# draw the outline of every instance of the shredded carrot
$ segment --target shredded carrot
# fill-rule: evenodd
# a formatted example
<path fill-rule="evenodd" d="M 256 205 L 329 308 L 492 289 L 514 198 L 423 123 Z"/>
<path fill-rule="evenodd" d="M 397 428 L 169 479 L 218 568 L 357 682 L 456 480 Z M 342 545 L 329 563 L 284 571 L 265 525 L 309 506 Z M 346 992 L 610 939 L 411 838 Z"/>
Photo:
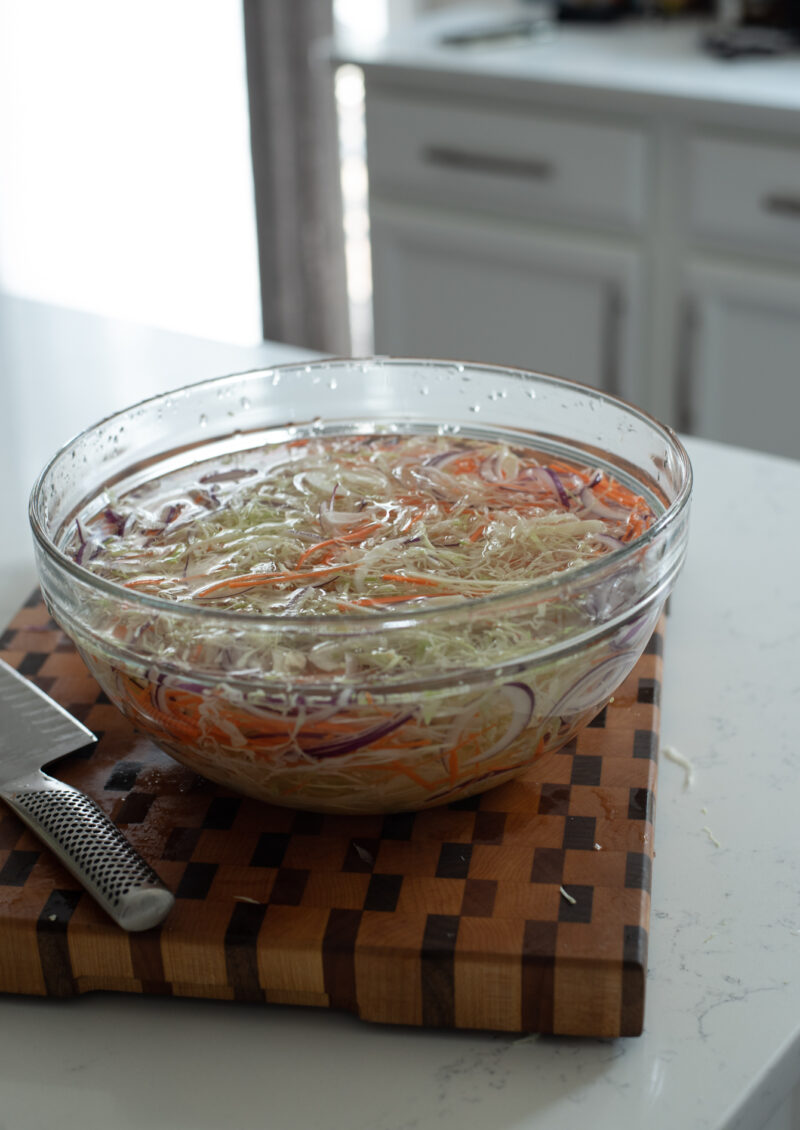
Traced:
<path fill-rule="evenodd" d="M 447 469 L 450 473 L 457 474 L 464 474 L 476 472 L 480 467 L 474 456 L 464 456 L 448 462 Z"/>
<path fill-rule="evenodd" d="M 126 582 L 124 587 L 131 588 L 135 588 L 150 585 L 162 584 L 169 579 L 163 575 L 155 577 L 151 576 L 147 577 L 139 577 Z"/>
<path fill-rule="evenodd" d="M 305 560 L 324 547 L 331 546 L 341 543 L 351 542 L 360 540 L 381 527 L 381 522 L 372 522 L 348 533 L 336 536 L 325 540 L 313 545 L 307 549 L 298 557 L 297 564 L 299 566 L 303 564 Z"/>
<path fill-rule="evenodd" d="M 388 581 L 400 582 L 419 585 L 439 587 L 443 583 L 431 578 L 411 577 L 399 574 L 386 573 L 381 575 L 383 580 Z"/>
<path fill-rule="evenodd" d="M 396 761 L 389 763 L 389 767 L 393 769 L 398 773 L 402 773 L 429 792 L 435 791 L 440 785 L 436 782 L 428 782 L 411 768 L 403 763 Z"/>
<path fill-rule="evenodd" d="M 222 580 L 195 592 L 192 597 L 202 597 L 222 588 L 230 588 L 234 589 L 313 578 L 332 575 L 339 572 L 351 570 L 357 568 L 360 562 L 353 562 L 324 568 L 301 572 L 295 571 L 280 573 L 257 573 L 242 575 Z"/>

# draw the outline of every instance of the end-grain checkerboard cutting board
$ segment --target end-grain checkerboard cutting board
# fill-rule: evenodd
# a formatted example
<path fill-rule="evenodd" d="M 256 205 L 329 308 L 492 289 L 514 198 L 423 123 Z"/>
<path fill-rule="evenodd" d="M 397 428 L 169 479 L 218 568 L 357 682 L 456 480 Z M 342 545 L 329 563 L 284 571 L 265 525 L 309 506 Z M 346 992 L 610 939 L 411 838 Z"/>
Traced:
<path fill-rule="evenodd" d="M 161 927 L 131 935 L 116 927 L 8 808 L 0 802 L 0 992 L 61 996 L 103 990 L 309 1005 L 352 1010 L 365 1020 L 401 1024 L 612 1037 L 639 1034 L 643 1021 L 661 667 L 661 631 L 605 711 L 563 751 L 540 759 L 523 777 L 478 797 L 414 815 L 331 817 L 271 807 L 226 791 L 173 762 L 127 722 L 106 699 L 69 643 L 34 596 L 0 638 L 0 655 L 87 724 L 101 738 L 93 750 L 58 761 L 53 773 L 92 796 L 176 894 L 176 905 Z"/>

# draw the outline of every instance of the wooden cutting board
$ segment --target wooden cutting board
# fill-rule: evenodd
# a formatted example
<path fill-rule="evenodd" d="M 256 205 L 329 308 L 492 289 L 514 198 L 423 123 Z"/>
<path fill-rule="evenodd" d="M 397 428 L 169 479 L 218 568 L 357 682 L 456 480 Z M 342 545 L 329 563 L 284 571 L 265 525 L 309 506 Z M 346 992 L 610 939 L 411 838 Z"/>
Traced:
<path fill-rule="evenodd" d="M 542 758 L 522 777 L 481 796 L 417 814 L 335 817 L 285 810 L 237 796 L 179 766 L 137 731 L 110 704 L 35 594 L 0 637 L 0 655 L 90 727 L 100 739 L 95 748 L 60 760 L 51 772 L 92 796 L 176 894 L 176 905 L 160 928 L 129 935 L 114 925 L 12 812 L 0 801 L 0 991 L 57 996 L 104 990 L 350 1009 L 365 1020 L 398 1024 L 611 1037 L 642 1032 L 650 900 L 663 623 L 611 704 L 565 750 Z"/>

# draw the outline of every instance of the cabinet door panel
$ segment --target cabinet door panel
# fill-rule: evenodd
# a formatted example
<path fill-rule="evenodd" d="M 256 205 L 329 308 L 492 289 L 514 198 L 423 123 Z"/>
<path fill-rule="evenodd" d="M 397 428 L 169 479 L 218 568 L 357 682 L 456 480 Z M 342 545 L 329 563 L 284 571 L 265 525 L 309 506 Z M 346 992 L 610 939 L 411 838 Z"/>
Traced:
<path fill-rule="evenodd" d="M 482 361 L 545 371 L 637 398 L 633 367 L 638 343 L 638 259 L 635 253 L 584 242 L 451 217 L 430 217 L 382 204 L 372 209 L 375 341 L 378 352 Z"/>
<path fill-rule="evenodd" d="M 711 267 L 694 267 L 690 273 L 689 289 L 694 321 L 687 380 L 688 424 L 692 431 L 709 438 L 796 458 L 800 455 L 800 278 L 750 270 L 727 271 Z"/>

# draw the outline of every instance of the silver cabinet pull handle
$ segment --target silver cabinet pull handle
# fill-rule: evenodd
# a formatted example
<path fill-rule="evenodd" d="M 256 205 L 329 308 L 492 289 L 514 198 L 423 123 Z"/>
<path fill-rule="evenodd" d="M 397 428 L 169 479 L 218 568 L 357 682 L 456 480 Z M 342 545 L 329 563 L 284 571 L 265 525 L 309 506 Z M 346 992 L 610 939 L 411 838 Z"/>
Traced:
<path fill-rule="evenodd" d="M 796 219 L 800 219 L 800 195 L 785 193 L 774 193 L 766 196 L 762 199 L 762 207 L 768 212 L 785 217 Z"/>
<path fill-rule="evenodd" d="M 486 174 L 511 176 L 526 179 L 544 180 L 552 178 L 556 172 L 553 164 L 543 159 L 532 158 L 528 159 L 482 153 L 446 146 L 428 146 L 423 152 L 423 157 L 427 164 L 442 167 Z"/>

